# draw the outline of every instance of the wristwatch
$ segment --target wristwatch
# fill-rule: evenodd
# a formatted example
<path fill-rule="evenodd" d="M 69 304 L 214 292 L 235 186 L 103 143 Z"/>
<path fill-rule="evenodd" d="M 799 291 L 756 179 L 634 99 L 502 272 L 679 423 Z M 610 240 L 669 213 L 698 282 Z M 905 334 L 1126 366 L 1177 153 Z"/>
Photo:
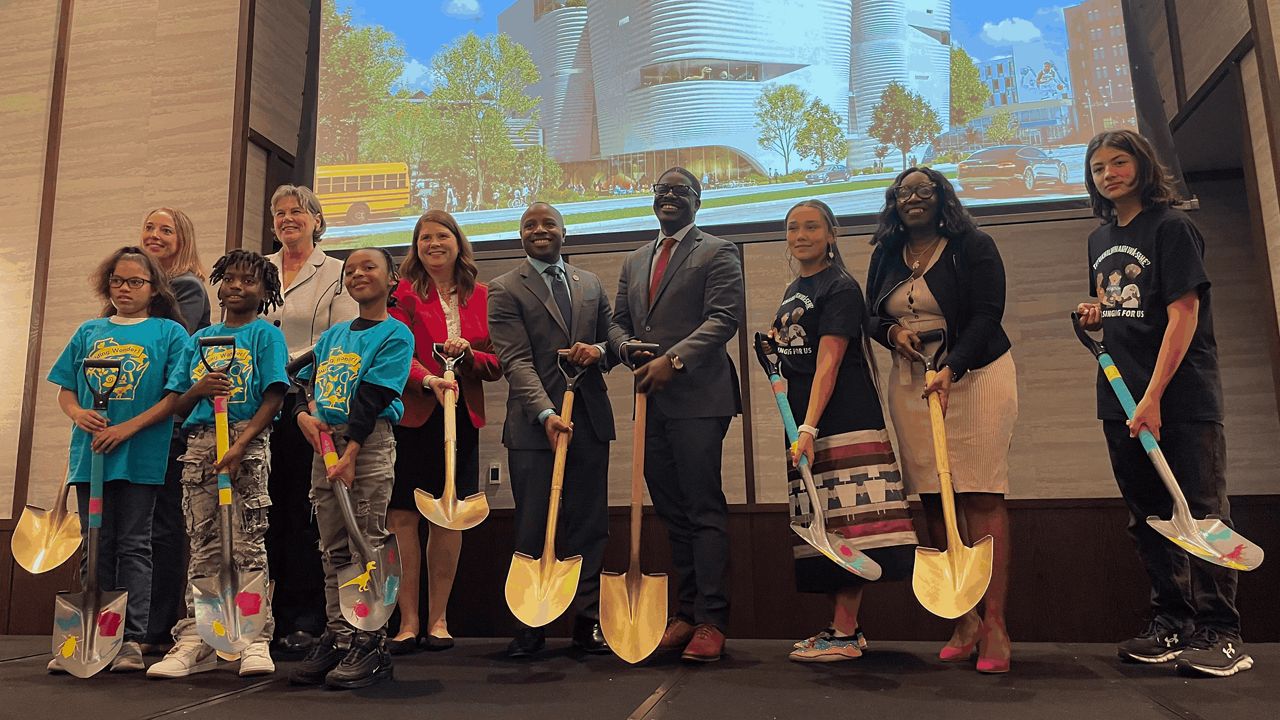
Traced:
<path fill-rule="evenodd" d="M 682 371 L 685 367 L 684 363 L 678 355 L 674 353 L 667 353 L 673 369 L 677 371 Z"/>

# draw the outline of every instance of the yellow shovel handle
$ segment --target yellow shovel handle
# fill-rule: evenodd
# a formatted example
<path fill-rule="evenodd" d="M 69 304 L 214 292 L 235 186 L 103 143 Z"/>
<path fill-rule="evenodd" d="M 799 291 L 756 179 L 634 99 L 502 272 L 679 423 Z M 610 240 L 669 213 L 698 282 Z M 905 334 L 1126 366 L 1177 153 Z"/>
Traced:
<path fill-rule="evenodd" d="M 947 534 L 948 549 L 958 548 L 961 543 L 958 527 L 947 443 L 945 423 L 940 399 L 937 393 L 930 393 L 928 398 L 935 462 L 939 480 L 939 488 Z M 928 386 L 938 373 L 931 369 L 926 371 L 925 379 Z"/>
<path fill-rule="evenodd" d="M 456 498 L 457 426 L 456 412 L 457 398 L 455 391 L 447 389 L 444 394 L 444 433 L 445 455 L 445 471 L 442 501 L 447 506 L 451 506 Z M 443 380 L 448 383 L 453 383 L 457 380 L 453 369 L 447 369 L 443 376 Z"/>
<path fill-rule="evenodd" d="M 569 442 L 569 435 L 565 433 L 558 434 L 554 455 L 547 522 L 543 555 L 543 563 L 554 559 L 555 537 Z M 567 423 L 571 422 L 574 399 L 573 391 L 565 390 L 560 415 Z"/>

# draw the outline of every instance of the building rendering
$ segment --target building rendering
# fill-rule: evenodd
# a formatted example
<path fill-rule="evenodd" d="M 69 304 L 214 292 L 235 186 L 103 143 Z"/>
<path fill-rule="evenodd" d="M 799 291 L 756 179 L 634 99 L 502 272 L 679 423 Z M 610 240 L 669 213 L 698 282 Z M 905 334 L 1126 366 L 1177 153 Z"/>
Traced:
<path fill-rule="evenodd" d="M 1079 5 L 1064 9 L 1068 41 L 1068 59 L 1075 114 L 1078 118 L 1081 139 L 1087 139 L 1098 132 L 1121 127 L 1136 127 L 1136 108 L 1133 97 L 1123 14 L 1119 0 L 1087 0 Z"/>

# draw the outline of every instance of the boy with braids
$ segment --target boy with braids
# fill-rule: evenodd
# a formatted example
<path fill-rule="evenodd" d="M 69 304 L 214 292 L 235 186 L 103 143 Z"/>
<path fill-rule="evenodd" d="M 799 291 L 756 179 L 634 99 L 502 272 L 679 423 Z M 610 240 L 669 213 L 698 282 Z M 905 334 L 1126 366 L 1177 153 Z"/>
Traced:
<path fill-rule="evenodd" d="M 236 249 L 216 262 L 209 280 L 218 285 L 217 297 L 224 312 L 224 321 L 194 333 L 181 365 L 189 370 L 177 413 L 189 415 L 182 428 L 187 434 L 187 451 L 182 457 L 183 506 L 189 538 L 190 556 L 188 578 L 217 576 L 220 567 L 217 476 L 223 470 L 231 475 L 233 487 L 233 561 L 239 570 L 267 570 L 265 540 L 270 502 L 267 490 L 270 426 L 281 407 L 288 384 L 285 368 L 288 352 L 283 332 L 258 316 L 281 304 L 281 285 L 277 267 L 255 252 Z M 175 678 L 212 669 L 218 664 L 213 648 L 202 641 L 196 630 L 192 593 L 187 589 L 187 614 L 173 629 L 175 646 L 146 672 L 150 678 Z M 276 669 L 268 651 L 275 624 L 268 607 L 261 635 L 241 653 L 239 675 L 244 677 L 268 674 Z M 234 336 L 234 361 L 229 372 L 208 372 L 201 360 L 199 339 L 208 336 Z M 221 462 L 217 461 L 212 396 L 227 395 L 231 443 Z M 232 349 L 214 346 L 204 349 L 212 367 L 226 367 Z"/>

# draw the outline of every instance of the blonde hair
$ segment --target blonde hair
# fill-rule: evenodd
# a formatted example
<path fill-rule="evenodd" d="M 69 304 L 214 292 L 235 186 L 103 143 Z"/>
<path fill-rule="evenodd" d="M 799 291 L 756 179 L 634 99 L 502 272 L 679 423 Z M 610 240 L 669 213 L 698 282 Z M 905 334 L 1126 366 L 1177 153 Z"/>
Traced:
<path fill-rule="evenodd" d="M 273 214 L 277 203 L 285 197 L 292 197 L 298 202 L 299 206 L 316 216 L 317 221 L 312 238 L 313 243 L 319 243 L 327 227 L 323 214 L 321 203 L 316 195 L 309 187 L 301 185 L 284 184 L 279 186 L 274 192 L 270 201 L 270 208 Z"/>
<path fill-rule="evenodd" d="M 144 216 L 142 229 L 154 214 L 161 212 L 168 214 L 174 221 L 177 243 L 177 251 L 169 268 L 165 270 L 165 275 L 170 279 L 190 272 L 203 281 L 208 278 L 199 258 L 195 237 L 194 224 L 184 212 L 170 207 L 158 207 L 151 210 Z"/>

